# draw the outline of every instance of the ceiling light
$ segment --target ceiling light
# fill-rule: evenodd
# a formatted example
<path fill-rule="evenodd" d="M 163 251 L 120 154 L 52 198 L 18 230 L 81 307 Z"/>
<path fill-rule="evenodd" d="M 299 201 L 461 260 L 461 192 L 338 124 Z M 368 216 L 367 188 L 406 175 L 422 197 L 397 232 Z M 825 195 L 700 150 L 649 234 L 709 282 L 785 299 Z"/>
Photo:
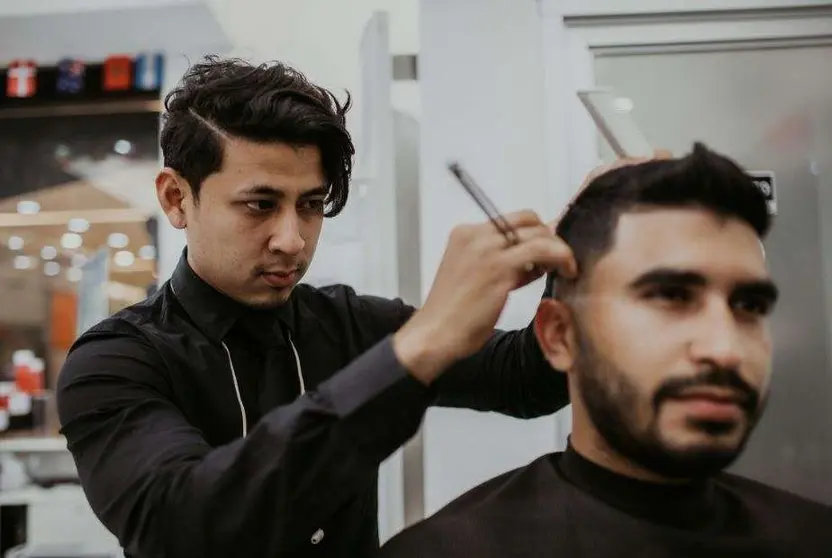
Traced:
<path fill-rule="evenodd" d="M 70 232 L 82 234 L 88 231 L 90 227 L 90 222 L 83 218 L 71 218 L 68 223 L 68 229 Z"/>
<path fill-rule="evenodd" d="M 115 249 L 120 249 L 126 247 L 129 243 L 129 239 L 127 235 L 122 233 L 111 233 L 108 237 L 108 246 Z"/>
<path fill-rule="evenodd" d="M 114 146 L 114 150 L 117 154 L 124 155 L 128 155 L 132 151 L 133 147 L 132 143 L 127 140 L 121 139 L 116 141 Z"/>
<path fill-rule="evenodd" d="M 17 251 L 22 249 L 24 245 L 24 241 L 22 237 L 18 236 L 10 236 L 7 242 L 7 245 L 10 250 Z"/>
<path fill-rule="evenodd" d="M 45 260 L 52 260 L 57 256 L 58 250 L 53 246 L 44 246 L 41 250 L 41 258 Z"/>
<path fill-rule="evenodd" d="M 71 282 L 77 282 L 81 280 L 83 274 L 82 270 L 76 267 L 72 267 L 67 270 L 66 275 L 67 280 Z"/>
<path fill-rule="evenodd" d="M 73 232 L 64 233 L 61 238 L 61 246 L 66 249 L 70 250 L 74 250 L 80 248 L 83 244 L 83 239 L 81 235 Z"/>
<path fill-rule="evenodd" d="M 72 255 L 71 262 L 72 267 L 82 267 L 87 261 L 87 256 L 82 253 L 77 253 Z"/>
<path fill-rule="evenodd" d="M 67 159 L 71 154 L 70 148 L 64 144 L 58 144 L 55 149 L 55 155 L 54 153 L 56 159 Z"/>
<path fill-rule="evenodd" d="M 17 213 L 25 215 L 32 215 L 37 214 L 40 210 L 40 205 L 38 202 L 29 200 L 18 202 L 17 207 Z"/>
<path fill-rule="evenodd" d="M 19 255 L 14 257 L 13 264 L 15 269 L 22 270 L 29 269 L 33 266 L 33 262 L 31 257 L 22 255 Z"/>
<path fill-rule="evenodd" d="M 115 264 L 120 267 L 128 267 L 132 265 L 135 261 L 135 257 L 133 253 L 125 250 L 123 251 L 116 252 L 113 258 Z"/>
<path fill-rule="evenodd" d="M 49 261 L 44 264 L 43 270 L 45 275 L 50 276 L 57 276 L 60 272 L 60 264 L 53 261 Z"/>
<path fill-rule="evenodd" d="M 145 245 L 140 248 L 138 253 L 140 258 L 146 260 L 151 260 L 155 259 L 156 255 L 156 248 L 152 245 Z"/>

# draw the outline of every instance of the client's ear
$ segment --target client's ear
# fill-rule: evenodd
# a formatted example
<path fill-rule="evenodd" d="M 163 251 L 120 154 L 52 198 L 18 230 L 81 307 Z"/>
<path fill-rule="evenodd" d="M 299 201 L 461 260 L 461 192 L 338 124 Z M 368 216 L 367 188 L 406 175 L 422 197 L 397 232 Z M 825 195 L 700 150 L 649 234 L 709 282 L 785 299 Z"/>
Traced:
<path fill-rule="evenodd" d="M 572 312 L 567 305 L 557 299 L 547 298 L 540 301 L 534 320 L 534 331 L 540 347 L 548 362 L 557 370 L 568 373 L 572 370 L 577 356 Z"/>

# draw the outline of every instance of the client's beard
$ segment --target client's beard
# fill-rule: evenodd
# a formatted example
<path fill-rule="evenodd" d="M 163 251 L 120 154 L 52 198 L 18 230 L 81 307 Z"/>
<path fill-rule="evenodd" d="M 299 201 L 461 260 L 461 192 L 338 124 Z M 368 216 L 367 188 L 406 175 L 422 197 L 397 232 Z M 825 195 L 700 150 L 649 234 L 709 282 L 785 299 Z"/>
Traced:
<path fill-rule="evenodd" d="M 652 400 L 652 419 L 644 429 L 638 429 L 637 416 L 639 406 L 646 405 L 645 397 L 614 364 L 600 354 L 586 335 L 578 332 L 579 356 L 576 366 L 578 387 L 589 417 L 599 434 L 613 450 L 626 459 L 643 468 L 668 479 L 696 479 L 715 474 L 732 464 L 742 451 L 764 406 L 757 391 L 743 380 L 734 369 L 710 369 L 691 378 L 671 380 L 660 386 Z M 662 440 L 658 424 L 659 407 L 667 398 L 677 394 L 683 389 L 704 385 L 729 387 L 745 395 L 744 409 L 747 418 L 746 431 L 737 447 L 729 449 L 705 446 L 686 449 L 671 448 Z M 701 425 L 707 431 L 708 425 Z"/>

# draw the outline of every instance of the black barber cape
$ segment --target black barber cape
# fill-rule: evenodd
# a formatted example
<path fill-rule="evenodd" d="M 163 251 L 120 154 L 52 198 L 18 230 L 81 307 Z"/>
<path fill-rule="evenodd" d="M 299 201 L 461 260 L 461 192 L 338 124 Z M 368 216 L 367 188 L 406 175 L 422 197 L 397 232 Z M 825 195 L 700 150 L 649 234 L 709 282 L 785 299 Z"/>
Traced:
<path fill-rule="evenodd" d="M 72 348 L 58 381 L 58 406 L 63 432 L 77 464 L 81 483 L 93 510 L 133 558 L 184 558 L 363 557 L 377 550 L 377 476 L 379 463 L 415 434 L 429 404 L 497 411 L 525 418 L 551 413 L 569 403 L 565 376 L 551 371 L 530 328 L 514 332 L 497 332 L 480 352 L 451 368 L 430 390 L 411 377 L 394 356 L 390 337 L 415 310 L 399 301 L 359 295 L 343 285 L 319 289 L 300 285 L 280 311 L 253 311 L 225 297 L 198 278 L 183 257 L 169 282 L 150 298 L 113 316 L 85 333 Z"/>
<path fill-rule="evenodd" d="M 428 519 L 399 534 L 381 548 L 380 557 L 387 558 L 700 558 L 832 558 L 832 509 L 734 475 L 722 474 L 694 485 L 661 486 L 620 476 L 589 462 L 569 447 L 565 452 L 545 456 L 520 469 L 504 474 L 471 490 Z"/>

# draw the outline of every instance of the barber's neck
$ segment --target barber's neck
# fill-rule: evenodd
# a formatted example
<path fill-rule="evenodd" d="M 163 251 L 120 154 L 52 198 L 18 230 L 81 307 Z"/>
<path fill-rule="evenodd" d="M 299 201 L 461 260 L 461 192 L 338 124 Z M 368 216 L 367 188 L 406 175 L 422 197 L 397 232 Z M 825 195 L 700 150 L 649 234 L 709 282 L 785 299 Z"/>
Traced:
<path fill-rule="evenodd" d="M 573 403 L 573 422 L 570 443 L 575 452 L 585 459 L 603 468 L 623 476 L 647 482 L 671 485 L 683 484 L 689 481 L 664 477 L 644 467 L 622 455 L 618 452 L 604 439 L 585 414 L 583 409 Z"/>

